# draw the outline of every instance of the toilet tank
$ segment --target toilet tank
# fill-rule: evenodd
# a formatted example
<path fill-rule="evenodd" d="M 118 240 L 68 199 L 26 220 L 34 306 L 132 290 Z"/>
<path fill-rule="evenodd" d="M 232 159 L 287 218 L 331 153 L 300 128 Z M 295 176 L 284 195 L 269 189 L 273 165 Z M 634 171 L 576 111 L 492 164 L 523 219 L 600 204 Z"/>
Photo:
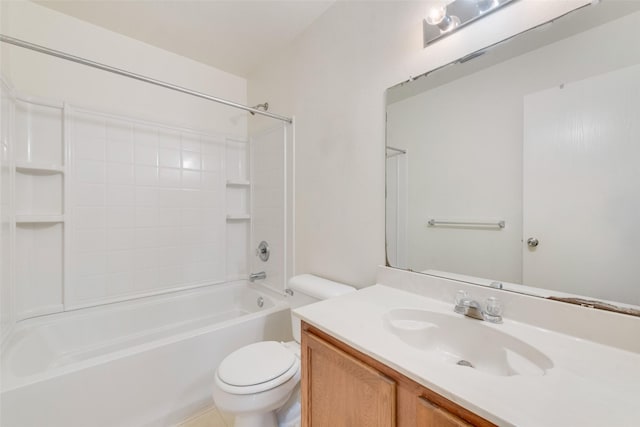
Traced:
<path fill-rule="evenodd" d="M 356 291 L 356 288 L 342 283 L 336 282 L 310 274 L 305 274 L 292 277 L 289 281 L 289 288 L 293 291 L 293 295 L 291 299 L 291 305 L 292 311 L 291 316 L 293 336 L 296 342 L 300 343 L 301 339 L 301 320 L 293 314 L 293 309 L 316 302 Z"/>

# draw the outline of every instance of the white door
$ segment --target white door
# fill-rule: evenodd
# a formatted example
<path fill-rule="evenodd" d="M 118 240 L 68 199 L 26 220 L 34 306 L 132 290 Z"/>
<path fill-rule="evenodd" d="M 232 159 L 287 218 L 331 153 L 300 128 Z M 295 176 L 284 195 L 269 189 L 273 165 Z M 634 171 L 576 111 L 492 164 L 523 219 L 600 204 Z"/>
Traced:
<path fill-rule="evenodd" d="M 605 299 L 640 304 L 640 191 L 640 66 L 633 66 L 525 96 L 524 103 L 523 250 L 523 284 Z M 538 245 L 534 248 L 526 243 L 529 238 L 537 239 Z"/>

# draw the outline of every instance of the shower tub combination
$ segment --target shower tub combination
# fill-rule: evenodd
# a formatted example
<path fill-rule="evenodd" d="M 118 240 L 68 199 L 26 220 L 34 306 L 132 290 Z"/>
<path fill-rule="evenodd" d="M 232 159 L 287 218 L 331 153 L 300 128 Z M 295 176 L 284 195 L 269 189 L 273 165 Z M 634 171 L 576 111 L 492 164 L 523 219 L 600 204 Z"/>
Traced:
<path fill-rule="evenodd" d="M 211 404 L 210 392 L 215 369 L 224 357 L 235 349 L 253 342 L 265 340 L 291 340 L 289 305 L 281 296 L 243 281 L 239 281 L 160 296 L 67 312 L 21 322 L 3 344 L 0 399 L 2 403 L 0 424 L 7 427 L 42 426 L 171 426 Z"/>
<path fill-rule="evenodd" d="M 291 340 L 290 309 L 284 293 L 292 262 L 291 214 L 293 203 L 289 171 L 294 143 L 291 118 L 268 112 L 266 104 L 250 107 L 0 34 L 0 42 L 57 58 L 42 65 L 42 74 L 53 80 L 57 74 L 68 76 L 56 61 L 64 60 L 277 120 L 279 125 L 245 141 L 246 128 L 226 127 L 212 134 L 76 106 L 62 100 L 50 101 L 22 95 L 0 75 L 2 101 L 4 138 L 12 148 L 2 161 L 10 166 L 11 191 L 2 191 L 0 205 L 10 207 L 9 227 L 16 232 L 2 234 L 2 246 L 11 248 L 12 257 L 3 257 L 2 270 L 11 272 L 10 280 L 2 280 L 2 295 L 11 295 L 12 316 L 0 326 L 3 334 L 0 377 L 0 425 L 7 427 L 172 426 L 212 403 L 211 392 L 216 367 L 231 351 L 261 340 Z M 271 244 L 273 257 L 267 264 L 251 265 L 249 244 L 265 239 Z M 109 251 L 130 251 L 138 255 L 135 262 L 115 262 L 109 274 L 99 268 Z M 243 281 L 209 284 L 219 280 L 237 280 L 262 269 L 270 279 L 260 286 Z M 130 192 L 101 198 L 96 186 L 114 183 Z M 139 271 L 143 280 L 106 286 L 118 272 L 134 278 Z M 172 266 L 156 265 L 164 248 L 164 260 L 178 251 L 186 257 L 172 257 Z M 103 210 L 113 208 L 114 216 L 105 223 Z M 232 115 L 220 115 L 220 123 L 237 120 Z M 261 193 L 256 196 L 251 180 L 258 182 Z M 154 213 L 173 207 L 162 219 Z M 19 72 L 24 69 L 12 62 L 10 69 Z M 275 210 L 273 198 L 283 202 Z M 178 289 L 203 284 L 208 285 L 186 290 Z M 32 65 L 25 58 L 24 70 Z M 252 161 L 259 153 L 264 159 Z"/>

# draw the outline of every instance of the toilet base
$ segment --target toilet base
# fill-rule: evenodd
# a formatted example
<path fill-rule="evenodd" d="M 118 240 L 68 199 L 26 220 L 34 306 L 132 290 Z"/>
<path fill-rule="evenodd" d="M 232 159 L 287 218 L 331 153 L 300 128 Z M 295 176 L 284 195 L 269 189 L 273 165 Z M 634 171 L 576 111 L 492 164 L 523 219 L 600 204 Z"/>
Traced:
<path fill-rule="evenodd" d="M 240 415 L 236 415 L 234 425 L 234 427 L 278 427 L 277 417 L 274 410 L 266 413 L 252 414 Z"/>
<path fill-rule="evenodd" d="M 293 392 L 300 389 L 295 387 L 299 384 L 301 372 L 299 368 L 295 375 L 283 384 L 273 389 L 258 393 L 242 395 L 232 394 L 222 390 L 219 386 L 219 381 L 217 373 L 212 392 L 214 402 L 220 411 L 226 412 L 235 416 L 235 420 L 234 427 L 278 427 L 277 410 L 287 403 L 291 397 Z"/>

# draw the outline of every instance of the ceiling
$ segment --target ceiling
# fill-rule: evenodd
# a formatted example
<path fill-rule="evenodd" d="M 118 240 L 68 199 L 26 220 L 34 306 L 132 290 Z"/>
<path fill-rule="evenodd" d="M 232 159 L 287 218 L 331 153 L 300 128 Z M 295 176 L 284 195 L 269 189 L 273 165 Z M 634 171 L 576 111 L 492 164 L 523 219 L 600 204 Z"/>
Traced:
<path fill-rule="evenodd" d="M 243 77 L 247 76 L 253 69 L 297 37 L 333 4 L 335 0 L 128 0 L 77 0 L 73 1 L 35 0 L 39 4 L 96 25 Z"/>

